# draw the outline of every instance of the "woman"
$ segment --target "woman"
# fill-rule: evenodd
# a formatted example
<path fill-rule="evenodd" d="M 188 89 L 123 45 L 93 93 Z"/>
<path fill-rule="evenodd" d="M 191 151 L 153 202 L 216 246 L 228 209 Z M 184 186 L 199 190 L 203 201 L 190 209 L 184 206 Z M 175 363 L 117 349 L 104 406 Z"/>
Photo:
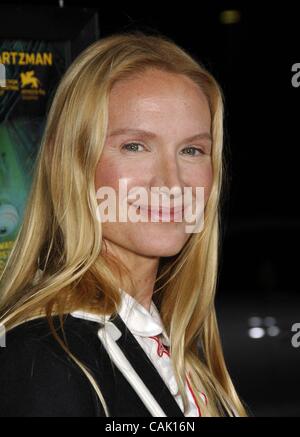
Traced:
<path fill-rule="evenodd" d="M 135 32 L 113 35 L 97 41 L 78 56 L 60 82 L 50 109 L 23 224 L 1 280 L 1 322 L 6 328 L 6 347 L 1 350 L 0 361 L 1 379 L 0 410 L 2 415 L 147 416 L 247 416 L 246 411 L 234 388 L 224 361 L 214 307 L 218 262 L 220 196 L 223 176 L 222 127 L 223 111 L 221 90 L 212 76 L 189 54 L 166 37 Z M 191 187 L 194 206 L 198 186 L 203 188 L 203 228 L 187 233 L 187 220 L 174 220 L 184 187 Z M 115 213 L 130 207 L 144 220 L 105 220 L 99 190 L 104 186 L 116 193 Z M 161 205 L 150 201 L 149 194 L 153 187 L 160 187 L 170 201 L 170 188 L 178 187 L 169 221 L 164 220 Z M 148 196 L 133 200 L 121 194 L 120 181 L 126 182 L 128 189 L 138 187 Z M 110 199 L 108 209 L 114 208 Z"/>

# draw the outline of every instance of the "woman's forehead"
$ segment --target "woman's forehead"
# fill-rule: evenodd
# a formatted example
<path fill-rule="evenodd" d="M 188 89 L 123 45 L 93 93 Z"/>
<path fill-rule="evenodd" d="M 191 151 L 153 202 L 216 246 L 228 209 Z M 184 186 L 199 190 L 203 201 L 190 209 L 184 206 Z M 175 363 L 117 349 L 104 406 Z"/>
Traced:
<path fill-rule="evenodd" d="M 152 129 L 161 124 L 167 127 L 171 123 L 177 126 L 182 125 L 191 125 L 192 130 L 210 125 L 210 112 L 208 102 L 206 97 L 199 87 L 191 87 L 189 90 L 187 85 L 179 86 L 175 88 L 165 83 L 159 87 L 153 83 L 141 84 L 137 86 L 131 81 L 126 87 L 123 82 L 121 87 L 112 91 L 109 106 L 109 123 L 111 130 L 117 128 L 128 127 L 128 124 L 142 128 Z"/>

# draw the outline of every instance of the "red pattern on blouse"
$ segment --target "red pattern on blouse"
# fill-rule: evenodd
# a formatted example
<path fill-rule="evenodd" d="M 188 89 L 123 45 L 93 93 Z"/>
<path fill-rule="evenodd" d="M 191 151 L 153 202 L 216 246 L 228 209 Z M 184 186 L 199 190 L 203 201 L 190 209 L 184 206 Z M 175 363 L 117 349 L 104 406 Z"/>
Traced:
<path fill-rule="evenodd" d="M 157 336 L 152 336 L 148 337 L 151 338 L 157 342 L 157 355 L 160 357 L 162 357 L 164 353 L 168 356 L 170 357 L 169 347 L 163 344 L 160 338 L 156 335 Z M 186 381 L 189 389 L 194 401 L 197 408 L 199 417 L 201 417 L 202 416 L 200 408 L 193 391 L 189 381 L 187 377 L 186 376 Z M 205 397 L 205 402 L 207 406 L 207 398 L 205 394 L 201 392 Z M 189 375 L 190 377 L 190 372 Z"/>
<path fill-rule="evenodd" d="M 164 352 L 167 356 L 171 357 L 170 356 L 170 354 L 168 346 L 164 345 L 161 340 L 158 336 L 151 336 L 148 338 L 150 338 L 154 339 L 157 343 L 157 355 L 160 357 L 162 357 Z"/>

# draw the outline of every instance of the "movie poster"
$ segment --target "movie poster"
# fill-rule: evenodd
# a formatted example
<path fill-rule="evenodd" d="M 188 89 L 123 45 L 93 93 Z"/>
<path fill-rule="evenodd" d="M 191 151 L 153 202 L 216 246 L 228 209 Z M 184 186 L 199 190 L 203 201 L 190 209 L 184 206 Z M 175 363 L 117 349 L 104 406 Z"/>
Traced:
<path fill-rule="evenodd" d="M 2 272 L 22 222 L 27 198 L 31 184 L 35 159 L 39 148 L 47 112 L 55 89 L 66 68 L 65 43 L 61 42 L 52 42 L 23 40 L 0 40 L 0 63 L 5 69 L 5 87 L 0 87 L 0 276 Z"/>

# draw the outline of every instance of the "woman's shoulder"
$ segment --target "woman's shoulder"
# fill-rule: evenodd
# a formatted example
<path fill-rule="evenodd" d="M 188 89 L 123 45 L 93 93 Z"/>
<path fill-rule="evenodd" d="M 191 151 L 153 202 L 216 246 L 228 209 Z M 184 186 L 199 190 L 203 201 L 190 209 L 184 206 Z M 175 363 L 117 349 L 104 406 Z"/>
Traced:
<path fill-rule="evenodd" d="M 5 347 L 0 347 L 0 416 L 7 416 L 66 415 L 70 416 L 95 415 L 95 394 L 90 383 L 79 367 L 62 347 L 52 333 L 46 317 L 40 317 L 22 323 L 7 332 L 5 338 Z M 95 339 L 92 332 L 95 327 L 83 320 L 77 319 L 68 314 L 64 321 L 62 330 L 58 316 L 53 316 L 53 326 L 58 335 L 65 342 L 73 355 L 85 364 L 94 365 L 95 357 L 93 353 Z"/>
<path fill-rule="evenodd" d="M 82 347 L 90 351 L 91 343 L 95 340 L 95 336 L 91 334 L 95 333 L 95 326 L 87 321 L 80 319 L 76 319 L 69 314 L 63 316 L 63 323 L 58 316 L 51 316 L 52 329 L 46 316 L 42 316 L 27 320 L 13 327 L 5 333 L 5 347 L 0 348 L 1 361 L 6 356 L 10 358 L 16 355 L 25 358 L 30 354 L 38 352 L 39 348 L 61 357 L 65 355 L 65 352 L 55 337 L 54 333 L 64 341 L 66 340 L 76 347 L 78 353 Z"/>

